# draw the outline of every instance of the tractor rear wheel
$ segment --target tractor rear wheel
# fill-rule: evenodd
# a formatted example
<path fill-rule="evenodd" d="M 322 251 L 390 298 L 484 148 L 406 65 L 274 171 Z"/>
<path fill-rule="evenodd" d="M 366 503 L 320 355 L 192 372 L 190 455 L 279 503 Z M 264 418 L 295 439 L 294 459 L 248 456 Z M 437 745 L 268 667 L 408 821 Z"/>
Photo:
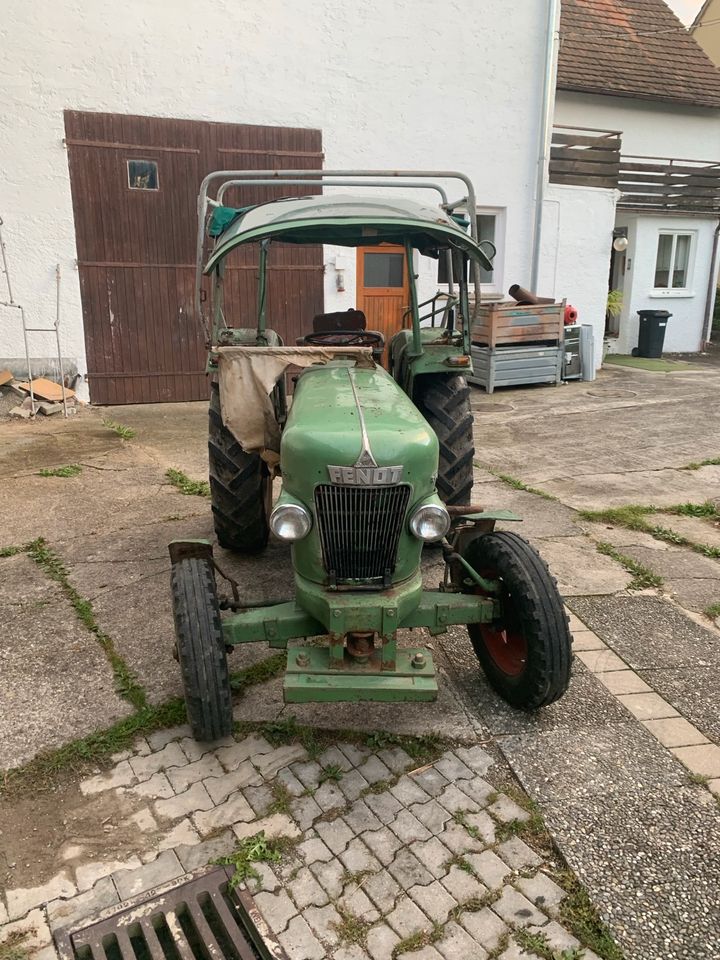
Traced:
<path fill-rule="evenodd" d="M 562 599 L 547 566 L 535 549 L 521 537 L 511 532 L 499 531 L 482 536 L 468 544 L 465 558 L 481 576 L 501 582 L 501 614 L 499 619 L 487 624 L 469 624 L 468 630 L 474 650 L 492 687 L 512 706 L 531 711 L 550 704 L 563 695 L 569 685 L 572 654 L 572 641 Z M 465 586 L 465 591 L 482 592 L 479 588 Z"/>
<path fill-rule="evenodd" d="M 214 571 L 211 561 L 196 557 L 179 560 L 172 565 L 171 583 L 177 654 L 182 676 L 187 716 L 194 738 L 199 741 L 213 741 L 231 733 L 233 726 L 232 699 L 229 672 L 221 622 Z"/>
<path fill-rule="evenodd" d="M 414 400 L 418 408 L 436 433 L 440 446 L 437 485 L 438 495 L 447 505 L 465 505 L 470 503 L 473 480 L 473 460 L 474 454 L 473 429 L 473 418 L 470 401 L 470 389 L 464 377 L 456 374 L 429 374 L 418 377 L 414 390 Z"/>
<path fill-rule="evenodd" d="M 212 510 L 216 535 L 220 546 L 239 553 L 252 554 L 260 552 L 267 544 L 269 532 L 268 520 L 271 491 L 271 480 L 267 466 L 258 454 L 247 454 L 229 429 L 223 424 L 220 405 L 219 384 L 212 383 L 209 413 L 209 474 Z"/>

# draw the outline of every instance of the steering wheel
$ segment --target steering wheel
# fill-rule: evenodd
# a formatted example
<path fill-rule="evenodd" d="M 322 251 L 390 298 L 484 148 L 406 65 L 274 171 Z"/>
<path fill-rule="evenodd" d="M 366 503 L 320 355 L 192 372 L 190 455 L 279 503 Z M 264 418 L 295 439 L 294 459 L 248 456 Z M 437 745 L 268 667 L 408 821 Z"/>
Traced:
<path fill-rule="evenodd" d="M 371 347 L 379 347 L 384 345 L 384 339 L 382 334 L 373 331 L 355 330 L 357 331 L 336 330 L 332 331 L 324 331 L 307 334 L 304 338 L 305 344 L 318 345 Z"/>

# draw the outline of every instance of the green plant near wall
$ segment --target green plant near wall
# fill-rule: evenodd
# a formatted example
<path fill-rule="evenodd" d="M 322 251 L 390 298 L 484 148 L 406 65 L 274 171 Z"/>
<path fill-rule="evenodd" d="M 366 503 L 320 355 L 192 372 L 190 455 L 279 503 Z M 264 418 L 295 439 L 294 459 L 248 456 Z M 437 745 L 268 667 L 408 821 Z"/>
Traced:
<path fill-rule="evenodd" d="M 617 319 L 621 314 L 623 306 L 623 291 L 619 289 L 609 290 L 606 306 L 606 311 L 608 315 L 614 319 Z"/>

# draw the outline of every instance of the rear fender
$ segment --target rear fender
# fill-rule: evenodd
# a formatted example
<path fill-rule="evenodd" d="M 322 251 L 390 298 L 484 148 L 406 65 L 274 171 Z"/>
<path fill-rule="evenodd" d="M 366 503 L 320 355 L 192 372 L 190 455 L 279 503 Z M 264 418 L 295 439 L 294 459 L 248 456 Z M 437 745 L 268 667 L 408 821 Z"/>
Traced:
<path fill-rule="evenodd" d="M 391 374 L 407 395 L 413 397 L 415 378 L 428 374 L 456 374 L 471 375 L 473 370 L 471 357 L 465 352 L 462 342 L 452 342 L 442 337 L 442 331 L 430 328 L 422 330 L 422 342 L 423 352 L 418 356 L 412 356 L 412 331 L 402 330 L 391 340 L 390 348 Z M 459 366 L 452 363 L 453 359 L 468 356 L 468 361 L 466 365 Z"/>

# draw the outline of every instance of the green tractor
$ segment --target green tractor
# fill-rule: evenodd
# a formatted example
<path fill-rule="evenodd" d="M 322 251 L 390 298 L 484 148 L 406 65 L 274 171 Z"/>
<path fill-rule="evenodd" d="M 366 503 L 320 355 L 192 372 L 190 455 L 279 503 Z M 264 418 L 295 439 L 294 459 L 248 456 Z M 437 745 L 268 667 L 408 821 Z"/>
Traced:
<path fill-rule="evenodd" d="M 209 444 L 211 498 L 216 537 L 222 547 L 249 555 L 263 551 L 270 534 L 291 545 L 295 597 L 263 607 L 242 602 L 239 585 L 231 581 L 232 596 L 218 596 L 216 566 L 210 541 L 175 541 L 170 546 L 176 643 L 190 725 L 197 740 L 214 740 L 231 732 L 233 720 L 227 653 L 237 644 L 261 642 L 287 650 L 284 701 L 431 701 L 438 695 L 433 658 L 429 648 L 398 646 L 398 630 L 424 627 L 431 635 L 445 634 L 451 625 L 464 625 L 489 683 L 510 705 L 530 711 L 554 702 L 566 691 L 570 677 L 571 639 L 562 600 L 543 560 L 524 539 L 512 532 L 494 530 L 496 521 L 520 518 L 471 503 L 474 454 L 470 395 L 464 374 L 471 371 L 469 284 L 473 282 L 478 305 L 480 268 L 490 269 L 493 246 L 477 242 L 475 218 L 465 219 L 461 211 L 477 209 L 470 179 L 454 172 L 328 171 L 222 171 L 203 180 L 199 201 L 197 312 L 202 317 L 200 285 L 203 270 L 212 283 L 208 371 L 212 379 Z M 267 267 L 274 244 L 403 245 L 411 288 L 405 326 L 387 344 L 387 371 L 380 363 L 386 349 L 382 333 L 367 329 L 363 313 L 320 314 L 296 344 L 286 345 L 265 323 Z M 259 244 L 257 311 L 252 327 L 230 329 L 224 320 L 223 291 L 226 258 L 237 246 Z M 223 203 L 228 188 L 269 185 L 374 187 L 375 194 L 314 194 L 236 209 Z M 446 259 L 449 292 L 418 303 L 413 252 Z M 438 590 L 424 590 L 420 573 L 423 546 L 440 544 L 446 572 Z M 387 187 L 430 188 L 441 196 L 438 205 L 391 197 Z M 450 203 L 439 181 L 460 180 L 465 191 L 461 201 Z M 291 403 L 285 393 L 287 368 L 299 368 Z M 282 490 L 273 505 L 273 478 L 282 477 Z"/>

